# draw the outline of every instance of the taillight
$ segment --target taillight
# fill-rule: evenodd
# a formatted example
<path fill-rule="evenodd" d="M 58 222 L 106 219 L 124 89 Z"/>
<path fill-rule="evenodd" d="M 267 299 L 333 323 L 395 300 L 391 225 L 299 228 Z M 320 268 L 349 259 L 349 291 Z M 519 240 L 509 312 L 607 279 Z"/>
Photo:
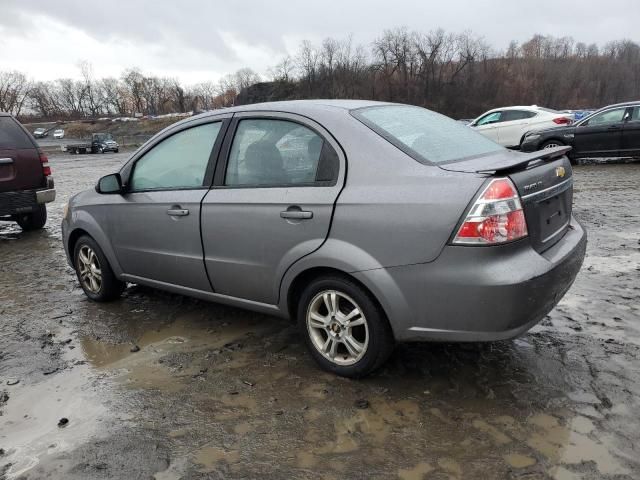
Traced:
<path fill-rule="evenodd" d="M 39 156 L 42 166 L 42 171 L 44 176 L 47 177 L 51 175 L 51 169 L 49 165 L 48 164 L 48 158 L 43 152 L 39 152 Z"/>
<path fill-rule="evenodd" d="M 572 121 L 570 118 L 566 117 L 558 117 L 553 119 L 553 122 L 560 125 L 567 125 L 572 123 Z"/>
<path fill-rule="evenodd" d="M 512 182 L 507 178 L 498 178 L 492 180 L 473 205 L 453 240 L 453 244 L 468 245 L 493 245 L 513 241 L 527 236 L 528 232 L 525 218 L 519 195 Z"/>

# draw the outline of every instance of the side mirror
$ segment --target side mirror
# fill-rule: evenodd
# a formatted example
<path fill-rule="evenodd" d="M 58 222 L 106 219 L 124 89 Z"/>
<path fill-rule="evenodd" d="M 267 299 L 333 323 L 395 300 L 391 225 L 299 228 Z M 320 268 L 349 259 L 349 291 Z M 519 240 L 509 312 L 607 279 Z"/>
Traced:
<path fill-rule="evenodd" d="M 119 194 L 123 192 L 122 183 L 121 177 L 119 173 L 114 173 L 100 178 L 95 188 L 96 192 L 100 194 Z"/>

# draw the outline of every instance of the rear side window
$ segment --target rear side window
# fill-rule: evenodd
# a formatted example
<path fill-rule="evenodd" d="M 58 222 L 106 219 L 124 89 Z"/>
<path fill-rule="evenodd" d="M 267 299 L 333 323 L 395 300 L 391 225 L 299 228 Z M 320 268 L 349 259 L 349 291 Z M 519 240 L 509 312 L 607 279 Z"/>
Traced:
<path fill-rule="evenodd" d="M 511 121 L 527 119 L 532 117 L 536 115 L 535 112 L 520 110 L 508 110 L 503 112 L 502 121 Z"/>
<path fill-rule="evenodd" d="M 9 148 L 22 149 L 35 148 L 29 137 L 13 118 L 9 117 L 0 117 L 0 148 Z"/>
<path fill-rule="evenodd" d="M 400 149 L 421 163 L 443 163 L 471 157 L 484 155 L 503 150 L 501 146 L 462 124 L 445 116 L 420 107 L 406 106 L 382 106 L 380 107 L 369 107 L 352 111 L 352 115 Z"/>
<path fill-rule="evenodd" d="M 332 182 L 338 167 L 338 160 L 332 148 L 314 131 L 298 123 L 276 119 L 246 119 L 239 122 L 232 145 L 225 177 L 225 186 L 282 186 L 307 185 L 322 182 Z"/>

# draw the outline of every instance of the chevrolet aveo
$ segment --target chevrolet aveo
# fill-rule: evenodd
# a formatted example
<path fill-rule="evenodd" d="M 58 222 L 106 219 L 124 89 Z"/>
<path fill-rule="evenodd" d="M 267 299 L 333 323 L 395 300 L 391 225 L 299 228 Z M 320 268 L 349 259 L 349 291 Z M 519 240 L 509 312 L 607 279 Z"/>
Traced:
<path fill-rule="evenodd" d="M 380 366 L 389 356 L 396 341 L 491 341 L 515 337 L 531 328 L 553 308 L 573 282 L 581 266 L 586 246 L 586 232 L 572 216 L 573 177 L 566 146 L 527 154 L 510 151 L 449 118 L 419 107 L 363 101 L 295 101 L 245 106 L 207 113 L 170 126 L 142 146 L 118 172 L 101 178 L 94 189 L 71 197 L 62 222 L 64 247 L 86 296 L 95 301 L 113 300 L 129 282 L 290 318 L 298 323 L 312 356 L 324 369 L 349 377 L 363 376 Z"/>

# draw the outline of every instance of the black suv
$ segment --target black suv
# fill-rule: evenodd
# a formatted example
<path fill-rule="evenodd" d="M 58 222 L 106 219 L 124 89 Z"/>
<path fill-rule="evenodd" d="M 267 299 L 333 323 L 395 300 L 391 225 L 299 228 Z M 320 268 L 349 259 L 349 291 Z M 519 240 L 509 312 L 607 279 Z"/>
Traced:
<path fill-rule="evenodd" d="M 45 225 L 47 217 L 46 203 L 51 202 L 55 199 L 55 190 L 47 157 L 41 152 L 31 134 L 14 118 L 10 114 L 0 113 L 0 220 L 16 221 L 23 230 L 33 230 L 41 228 Z"/>
<path fill-rule="evenodd" d="M 570 126 L 552 128 L 527 133 L 521 145 L 521 150 L 527 152 L 564 145 L 569 145 L 573 147 L 568 154 L 571 159 L 591 157 L 631 157 L 640 156 L 640 101 L 617 104 L 604 107 Z"/>

